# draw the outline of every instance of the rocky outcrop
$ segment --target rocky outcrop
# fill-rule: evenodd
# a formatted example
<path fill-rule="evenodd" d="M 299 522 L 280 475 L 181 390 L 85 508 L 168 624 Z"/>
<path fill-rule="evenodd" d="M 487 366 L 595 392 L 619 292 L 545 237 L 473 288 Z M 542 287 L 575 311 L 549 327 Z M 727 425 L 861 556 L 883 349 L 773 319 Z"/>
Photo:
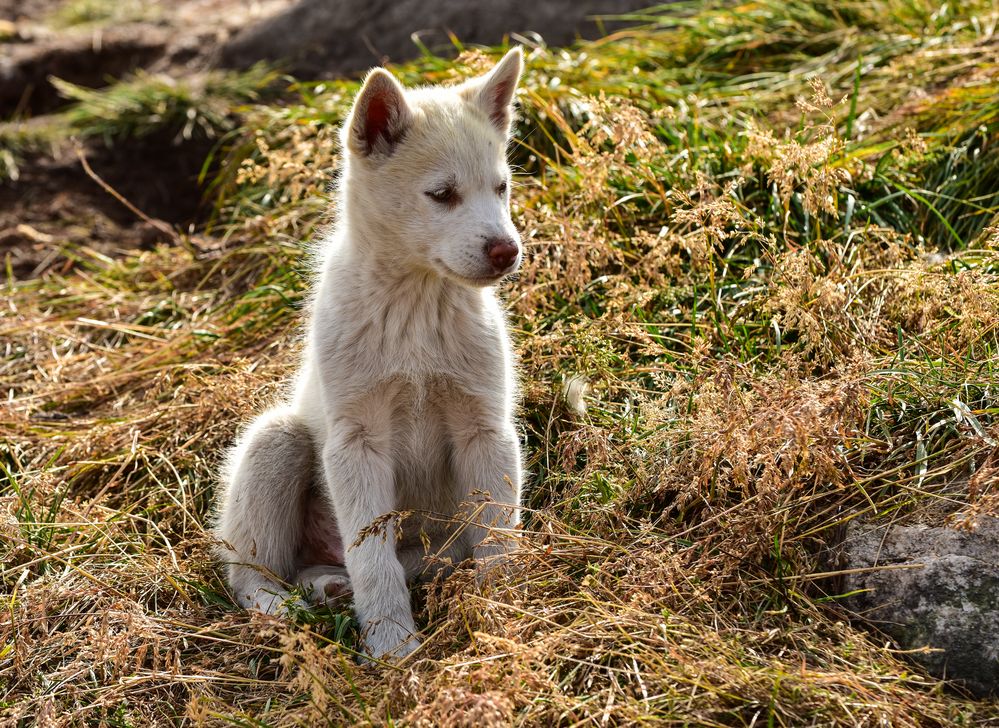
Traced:
<path fill-rule="evenodd" d="M 948 527 L 910 526 L 888 526 L 864 522 L 851 523 L 844 543 L 845 569 L 861 571 L 847 575 L 846 590 L 864 590 L 850 598 L 848 604 L 856 613 L 892 637 L 902 649 L 915 651 L 909 654 L 933 675 L 955 681 L 977 696 L 999 695 L 999 518 L 981 517 L 974 528 L 960 530 Z"/>
<path fill-rule="evenodd" d="M 283 62 L 287 70 L 301 78 L 328 77 L 361 72 L 386 60 L 396 62 L 416 57 L 421 51 L 414 38 L 431 49 L 454 49 L 448 37 L 450 32 L 464 44 L 498 44 L 510 33 L 538 33 L 549 45 L 566 45 L 580 37 L 594 38 L 626 23 L 596 17 L 632 12 L 649 7 L 649 0 L 549 0 L 532 3 L 519 0 L 453 0 L 431 4 L 422 0 L 301 0 L 290 8 L 239 33 L 222 49 L 222 65 L 245 68 L 260 60 Z"/>

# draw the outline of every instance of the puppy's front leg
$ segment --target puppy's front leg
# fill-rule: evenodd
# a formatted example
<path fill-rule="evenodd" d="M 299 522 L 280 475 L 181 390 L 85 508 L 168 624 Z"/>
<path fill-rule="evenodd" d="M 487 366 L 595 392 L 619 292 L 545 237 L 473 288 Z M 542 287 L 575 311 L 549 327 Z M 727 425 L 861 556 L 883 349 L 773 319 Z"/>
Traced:
<path fill-rule="evenodd" d="M 511 424 L 484 421 L 466 412 L 454 429 L 455 445 L 453 457 L 454 475 L 460 488 L 464 489 L 463 498 L 470 508 L 470 521 L 463 533 L 463 539 L 468 549 L 479 564 L 490 565 L 504 560 L 500 558 L 516 546 L 516 536 L 514 531 L 520 522 L 521 459 L 518 437 Z"/>
<path fill-rule="evenodd" d="M 330 435 L 323 452 L 326 479 L 345 548 L 345 564 L 353 590 L 355 610 L 369 654 L 376 657 L 407 655 L 419 646 L 403 568 L 397 556 L 395 528 L 391 521 L 358 541 L 362 531 L 377 519 L 397 509 L 391 449 L 390 411 L 385 411 L 386 405 L 368 404 L 367 411 L 339 417 L 332 422 Z"/>

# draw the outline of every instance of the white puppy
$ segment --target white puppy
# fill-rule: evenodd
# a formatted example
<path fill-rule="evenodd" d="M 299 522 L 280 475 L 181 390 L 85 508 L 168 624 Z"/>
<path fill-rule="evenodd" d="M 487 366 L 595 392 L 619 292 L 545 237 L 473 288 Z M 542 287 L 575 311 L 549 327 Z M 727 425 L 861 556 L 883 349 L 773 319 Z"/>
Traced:
<path fill-rule="evenodd" d="M 384 69 L 370 71 L 342 131 L 344 170 L 339 190 L 338 221 L 323 245 L 303 360 L 287 402 L 258 416 L 227 456 L 217 526 L 232 588 L 241 605 L 273 613 L 281 610 L 297 585 L 319 600 L 351 592 L 367 650 L 373 656 L 404 656 L 419 646 L 406 580 L 428 569 L 427 543 L 438 564 L 502 555 L 513 541 L 496 535 L 511 534 L 519 522 L 521 460 L 514 416 L 516 381 L 504 316 L 492 286 L 520 265 L 521 242 L 509 214 L 510 171 L 506 159 L 514 93 L 522 68 L 522 52 L 516 47 L 488 74 L 456 86 L 406 90 Z M 398 529 L 393 511 L 413 511 Z"/>

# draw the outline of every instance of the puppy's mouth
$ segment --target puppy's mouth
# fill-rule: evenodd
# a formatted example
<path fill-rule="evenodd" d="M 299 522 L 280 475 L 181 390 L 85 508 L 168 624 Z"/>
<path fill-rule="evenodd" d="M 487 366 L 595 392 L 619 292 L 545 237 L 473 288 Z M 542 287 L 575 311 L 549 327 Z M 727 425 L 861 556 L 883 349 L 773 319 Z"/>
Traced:
<path fill-rule="evenodd" d="M 457 272 L 438 258 L 434 260 L 443 272 L 444 271 L 446 276 L 466 284 L 480 287 L 497 283 L 504 278 L 516 272 L 518 265 L 514 264 L 504 271 L 476 276 L 471 276 Z"/>

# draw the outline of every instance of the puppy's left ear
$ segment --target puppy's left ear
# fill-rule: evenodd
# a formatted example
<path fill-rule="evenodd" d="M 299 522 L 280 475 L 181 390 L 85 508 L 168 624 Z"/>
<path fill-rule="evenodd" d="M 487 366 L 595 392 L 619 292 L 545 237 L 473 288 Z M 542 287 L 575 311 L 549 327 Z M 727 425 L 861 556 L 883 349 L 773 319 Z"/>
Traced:
<path fill-rule="evenodd" d="M 523 53 L 520 46 L 516 46 L 506 53 L 496 66 L 486 75 L 469 83 L 462 93 L 466 99 L 476 104 L 485 113 L 496 128 L 505 136 L 509 135 L 513 116 L 513 103 L 514 95 L 523 67 Z"/>

